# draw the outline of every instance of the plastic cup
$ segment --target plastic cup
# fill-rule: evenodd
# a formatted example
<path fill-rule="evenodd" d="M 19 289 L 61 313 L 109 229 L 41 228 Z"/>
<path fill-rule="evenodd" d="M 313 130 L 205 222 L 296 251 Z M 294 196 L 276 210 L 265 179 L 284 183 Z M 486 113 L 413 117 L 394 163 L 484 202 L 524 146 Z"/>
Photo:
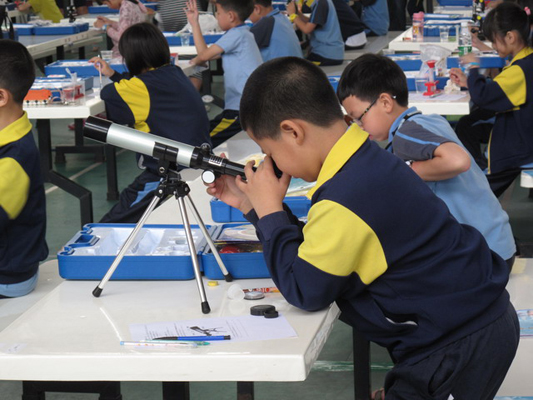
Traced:
<path fill-rule="evenodd" d="M 75 101 L 76 87 L 70 83 L 62 87 L 62 94 L 63 102 L 67 104 L 71 104 L 75 103 Z"/>
<path fill-rule="evenodd" d="M 425 84 L 427 81 L 427 79 L 423 78 L 416 78 L 415 80 L 416 92 L 419 93 L 425 93 L 427 90 L 427 88 Z"/>
<path fill-rule="evenodd" d="M 109 64 L 113 57 L 113 51 L 111 50 L 102 50 L 101 53 L 101 58 Z"/>
<path fill-rule="evenodd" d="M 440 41 L 443 42 L 448 42 L 449 40 L 449 27 L 447 26 L 441 26 L 439 27 Z"/>
<path fill-rule="evenodd" d="M 239 284 L 233 284 L 228 288 L 227 293 L 227 297 L 231 300 L 240 300 L 244 299 L 245 294 L 242 288 Z"/>
<path fill-rule="evenodd" d="M 190 32 L 186 31 L 180 32 L 181 46 L 189 46 L 190 44 Z"/>

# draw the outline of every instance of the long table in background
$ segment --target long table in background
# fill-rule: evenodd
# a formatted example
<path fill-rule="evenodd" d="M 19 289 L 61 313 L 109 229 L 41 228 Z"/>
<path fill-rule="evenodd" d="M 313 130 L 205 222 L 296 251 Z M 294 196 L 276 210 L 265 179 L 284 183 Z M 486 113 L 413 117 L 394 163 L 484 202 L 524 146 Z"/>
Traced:
<path fill-rule="evenodd" d="M 85 46 L 101 42 L 103 39 L 103 31 L 94 29 L 91 29 L 87 31 L 74 34 L 60 35 L 37 35 L 19 36 L 19 42 L 25 45 L 33 59 L 55 56 L 59 59 L 65 59 L 65 47 L 78 48 L 80 58 L 85 58 Z"/>

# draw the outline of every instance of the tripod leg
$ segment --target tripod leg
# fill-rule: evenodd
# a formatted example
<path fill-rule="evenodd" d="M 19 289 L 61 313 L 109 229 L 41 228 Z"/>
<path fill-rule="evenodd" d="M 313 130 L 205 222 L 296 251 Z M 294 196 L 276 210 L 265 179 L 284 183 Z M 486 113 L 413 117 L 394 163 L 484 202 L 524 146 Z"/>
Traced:
<path fill-rule="evenodd" d="M 125 242 L 120 249 L 115 259 L 103 278 L 98 285 L 92 292 L 94 297 L 99 297 L 105 285 L 109 280 L 118 266 L 126 252 L 128 250 L 153 210 L 156 206 L 160 198 L 156 196 L 154 197 L 135 227 L 128 237 Z"/>
<path fill-rule="evenodd" d="M 210 307 L 207 300 L 203 283 L 202 277 L 200 272 L 200 268 L 193 238 L 190 224 L 184 202 L 183 197 L 177 197 L 178 203 L 183 224 L 190 253 L 191 260 L 193 265 L 196 279 L 201 300 L 201 305 L 202 311 L 205 315 L 210 312 Z"/>
<path fill-rule="evenodd" d="M 211 237 L 208 232 L 202 219 L 190 196 L 191 195 L 187 195 L 187 199 L 188 199 L 194 214 L 197 222 L 211 250 L 225 278 L 225 282 L 229 282 L 233 281 L 233 278 L 226 268 L 221 258 Z"/>

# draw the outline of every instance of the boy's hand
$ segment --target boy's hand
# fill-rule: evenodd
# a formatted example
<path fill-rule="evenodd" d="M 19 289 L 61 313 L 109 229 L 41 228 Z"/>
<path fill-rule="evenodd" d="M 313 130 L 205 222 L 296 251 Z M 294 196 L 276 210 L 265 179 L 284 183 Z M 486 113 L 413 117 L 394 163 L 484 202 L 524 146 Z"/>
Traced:
<path fill-rule="evenodd" d="M 294 1 L 290 1 L 286 6 L 287 13 L 290 15 L 295 14 L 296 12 L 296 7 Z"/>
<path fill-rule="evenodd" d="M 461 57 L 460 62 L 464 65 L 475 62 L 479 64 L 480 61 L 478 57 L 473 53 L 469 53 Z"/>
<path fill-rule="evenodd" d="M 450 71 L 450 78 L 454 84 L 456 84 L 460 86 L 461 87 L 468 87 L 467 81 L 467 77 L 461 69 L 457 68 L 451 68 Z"/>
<path fill-rule="evenodd" d="M 199 13 L 197 7 L 196 1 L 194 0 L 189 0 L 187 3 L 187 7 L 184 9 L 187 17 L 188 22 L 193 26 L 194 24 L 198 24 L 199 22 Z"/>
<path fill-rule="evenodd" d="M 234 177 L 226 175 L 223 175 L 214 182 L 208 185 L 207 192 L 209 195 L 213 196 L 231 206 L 238 209 L 246 215 L 252 208 L 252 206 L 246 195 L 239 189 L 236 183 L 236 180 L 243 180 L 239 177 Z M 220 157 L 226 158 L 223 152 Z"/>
<path fill-rule="evenodd" d="M 109 65 L 106 61 L 99 57 L 94 57 L 89 60 L 89 62 L 94 64 L 94 67 L 98 70 L 102 72 L 102 74 L 108 77 L 112 76 L 115 72 Z"/>
<path fill-rule="evenodd" d="M 284 173 L 280 179 L 277 178 L 274 171 L 272 159 L 267 155 L 264 162 L 259 165 L 254 173 L 252 169 L 253 163 L 248 163 L 245 168 L 245 172 L 247 181 L 243 182 L 240 178 L 236 180 L 237 187 L 246 195 L 257 214 L 260 219 L 269 214 L 283 210 L 283 200 L 286 194 L 291 178 L 288 174 Z"/>

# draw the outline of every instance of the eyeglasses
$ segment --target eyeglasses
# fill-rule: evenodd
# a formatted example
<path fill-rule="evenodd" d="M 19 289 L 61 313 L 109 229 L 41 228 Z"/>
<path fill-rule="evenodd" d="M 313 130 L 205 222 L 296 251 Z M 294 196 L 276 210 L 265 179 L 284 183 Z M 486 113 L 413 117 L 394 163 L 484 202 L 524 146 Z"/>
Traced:
<path fill-rule="evenodd" d="M 364 111 L 359 118 L 354 118 L 354 122 L 361 126 L 362 122 L 362 119 L 366 114 L 376 103 L 378 99 L 377 97 Z"/>

